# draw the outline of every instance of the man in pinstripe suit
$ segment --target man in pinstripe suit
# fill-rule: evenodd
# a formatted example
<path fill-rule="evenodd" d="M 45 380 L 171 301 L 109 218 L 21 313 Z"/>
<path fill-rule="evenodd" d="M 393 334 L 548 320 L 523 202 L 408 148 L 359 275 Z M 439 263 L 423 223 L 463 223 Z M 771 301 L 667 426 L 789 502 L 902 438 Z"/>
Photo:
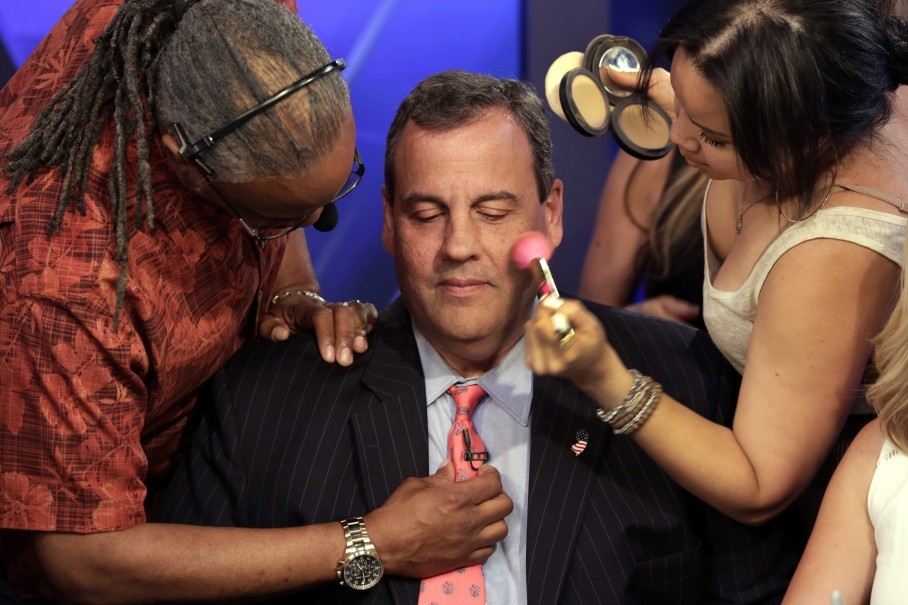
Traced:
<path fill-rule="evenodd" d="M 416 603 L 423 569 L 442 554 L 422 549 L 437 534 L 457 531 L 455 522 L 426 529 L 427 515 L 408 494 L 414 477 L 425 477 L 444 459 L 453 412 L 446 388 L 464 380 L 479 383 L 489 395 L 473 419 L 515 509 L 506 518 L 509 532 L 484 564 L 488 603 L 667 603 L 778 603 L 799 555 L 800 536 L 785 515 L 761 529 L 742 527 L 686 494 L 629 440 L 616 437 L 597 419 L 595 403 L 571 384 L 558 379 L 532 376 L 523 361 L 523 326 L 535 305 L 532 278 L 509 264 L 509 247 L 522 232 L 541 230 L 555 247 L 561 239 L 562 184 L 552 172 L 550 136 L 542 105 L 531 89 L 519 82 L 449 71 L 422 82 L 401 105 L 387 138 L 383 244 L 395 259 L 401 298 L 384 311 L 370 337 L 370 349 L 347 368 L 322 363 L 315 338 L 302 336 L 285 343 L 266 343 L 239 353 L 211 384 L 211 398 L 193 438 L 191 457 L 181 466 L 156 515 L 159 520 L 188 523 L 267 527 L 321 524 L 361 515 L 387 571 L 379 586 L 362 592 L 334 584 L 294 597 L 307 603 Z M 625 363 L 648 374 L 683 401 L 701 402 L 697 412 L 730 423 L 738 378 L 704 334 L 674 323 L 590 304 Z M 337 560 L 343 551 L 339 524 Z"/>

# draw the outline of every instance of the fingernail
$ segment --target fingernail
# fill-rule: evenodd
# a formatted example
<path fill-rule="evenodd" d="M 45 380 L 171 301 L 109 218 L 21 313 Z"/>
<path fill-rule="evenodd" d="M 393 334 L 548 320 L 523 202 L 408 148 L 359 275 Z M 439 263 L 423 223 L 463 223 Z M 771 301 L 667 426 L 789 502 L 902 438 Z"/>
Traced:
<path fill-rule="evenodd" d="M 357 349 L 364 350 L 367 346 L 367 339 L 363 336 L 359 335 L 354 338 L 354 345 Z"/>
<path fill-rule="evenodd" d="M 280 341 L 285 340 L 289 337 L 289 333 L 287 329 L 280 326 L 273 328 L 271 335 L 271 339 L 276 341 Z"/>
<path fill-rule="evenodd" d="M 338 355 L 338 362 L 342 365 L 348 365 L 352 363 L 352 353 L 350 349 L 346 347 L 342 347 Z"/>
<path fill-rule="evenodd" d="M 323 358 L 330 363 L 333 363 L 335 359 L 335 353 L 333 345 L 327 345 L 324 350 Z"/>

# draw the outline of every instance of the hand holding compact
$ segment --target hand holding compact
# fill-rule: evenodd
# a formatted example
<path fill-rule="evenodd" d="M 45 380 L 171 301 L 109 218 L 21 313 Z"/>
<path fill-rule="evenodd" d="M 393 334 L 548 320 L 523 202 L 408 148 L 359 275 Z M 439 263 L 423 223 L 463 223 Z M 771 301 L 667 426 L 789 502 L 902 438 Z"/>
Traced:
<path fill-rule="evenodd" d="M 673 147 L 670 137 L 671 120 L 662 107 L 663 98 L 656 99 L 656 104 L 644 105 L 644 96 L 635 90 L 636 80 L 647 54 L 639 43 L 625 36 L 601 35 L 592 40 L 584 53 L 570 52 L 558 57 L 549 68 L 545 80 L 546 99 L 554 113 L 571 124 L 577 131 L 586 136 L 597 136 L 610 130 L 619 146 L 631 155 L 644 160 L 657 159 L 665 156 Z M 659 90 L 660 97 L 666 96 Z"/>

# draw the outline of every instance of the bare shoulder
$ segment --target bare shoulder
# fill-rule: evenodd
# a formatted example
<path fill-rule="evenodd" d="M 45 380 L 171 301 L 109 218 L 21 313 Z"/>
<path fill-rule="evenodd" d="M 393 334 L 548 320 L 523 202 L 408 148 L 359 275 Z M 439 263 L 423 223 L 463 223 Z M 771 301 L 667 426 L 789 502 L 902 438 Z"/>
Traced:
<path fill-rule="evenodd" d="M 879 456 L 885 440 L 885 435 L 882 430 L 879 420 L 875 419 L 867 424 L 858 434 L 852 442 L 846 455 L 852 457 L 857 462 L 870 462 L 874 465 Z"/>
<path fill-rule="evenodd" d="M 850 485 L 857 489 L 862 494 L 861 501 L 865 499 L 871 483 L 885 438 L 878 420 L 874 420 L 866 425 L 853 440 L 836 470 L 836 475 L 840 475 Z"/>

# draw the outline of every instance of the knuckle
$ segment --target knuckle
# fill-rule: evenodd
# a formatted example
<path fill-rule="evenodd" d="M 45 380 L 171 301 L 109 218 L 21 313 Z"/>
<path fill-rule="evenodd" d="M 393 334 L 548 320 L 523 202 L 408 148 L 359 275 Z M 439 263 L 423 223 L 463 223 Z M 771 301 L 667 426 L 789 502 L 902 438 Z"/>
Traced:
<path fill-rule="evenodd" d="M 333 316 L 333 312 L 331 308 L 322 305 L 314 308 L 311 311 L 314 320 L 322 320 L 320 321 L 329 320 Z"/>

